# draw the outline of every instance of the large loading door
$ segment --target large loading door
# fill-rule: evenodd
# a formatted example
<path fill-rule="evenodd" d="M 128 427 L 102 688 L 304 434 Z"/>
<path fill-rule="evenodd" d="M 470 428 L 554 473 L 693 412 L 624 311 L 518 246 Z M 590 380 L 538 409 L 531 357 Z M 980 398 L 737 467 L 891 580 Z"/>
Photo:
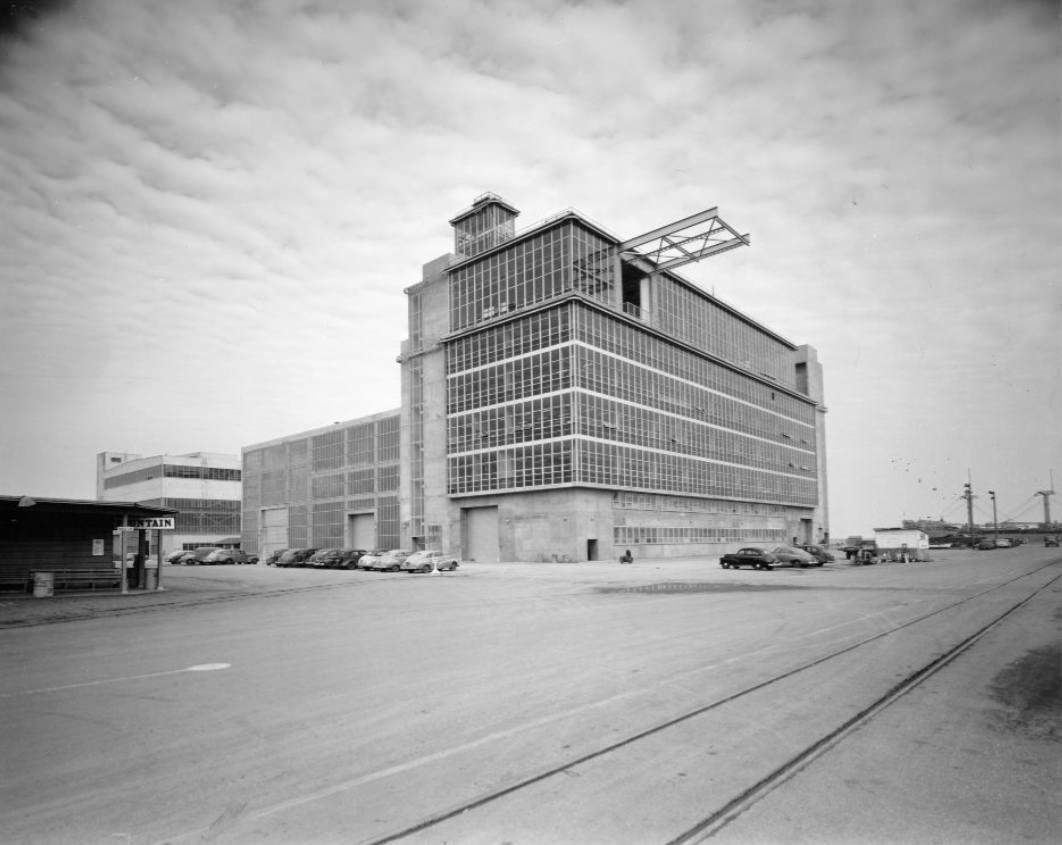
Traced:
<path fill-rule="evenodd" d="M 258 553 L 263 560 L 270 554 L 275 551 L 289 548 L 288 533 L 288 509 L 285 507 L 262 509 L 259 533 L 259 546 Z"/>
<path fill-rule="evenodd" d="M 465 559 L 481 562 L 497 562 L 499 558 L 499 522 L 498 507 L 464 508 L 464 527 L 465 531 L 464 554 Z"/>
<path fill-rule="evenodd" d="M 368 550 L 374 550 L 376 546 L 376 538 L 375 517 L 373 513 L 365 513 L 363 514 L 349 514 L 348 519 L 348 526 L 349 548 Z"/>

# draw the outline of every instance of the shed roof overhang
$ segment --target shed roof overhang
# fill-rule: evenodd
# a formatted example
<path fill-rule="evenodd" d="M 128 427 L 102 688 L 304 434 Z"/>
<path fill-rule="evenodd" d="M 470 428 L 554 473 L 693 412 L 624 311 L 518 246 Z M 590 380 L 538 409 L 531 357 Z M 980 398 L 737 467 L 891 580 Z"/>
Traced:
<path fill-rule="evenodd" d="M 0 512 L 6 513 L 16 511 L 22 513 L 66 515 L 81 514 L 121 517 L 146 517 L 174 515 L 179 512 L 175 509 L 144 505 L 134 502 L 119 502 L 88 500 L 64 499 L 30 496 L 0 496 Z"/>

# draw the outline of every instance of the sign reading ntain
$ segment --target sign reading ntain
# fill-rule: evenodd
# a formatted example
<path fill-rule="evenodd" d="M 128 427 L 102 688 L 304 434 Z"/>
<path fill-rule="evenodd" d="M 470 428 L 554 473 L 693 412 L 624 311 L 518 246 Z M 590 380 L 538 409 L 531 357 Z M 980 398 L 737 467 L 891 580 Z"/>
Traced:
<path fill-rule="evenodd" d="M 135 529 L 147 529 L 174 530 L 175 526 L 175 517 L 156 517 L 130 518 L 128 528 Z"/>

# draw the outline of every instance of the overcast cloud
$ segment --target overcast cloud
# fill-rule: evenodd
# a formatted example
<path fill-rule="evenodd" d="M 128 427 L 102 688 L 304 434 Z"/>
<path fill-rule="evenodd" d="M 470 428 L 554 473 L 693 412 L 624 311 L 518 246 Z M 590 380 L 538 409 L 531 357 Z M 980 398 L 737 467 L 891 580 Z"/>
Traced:
<path fill-rule="evenodd" d="M 452 248 L 448 219 L 483 191 L 496 191 L 523 211 L 522 227 L 572 205 L 623 238 L 715 205 L 753 244 L 687 268 L 686 276 L 794 342 L 815 346 L 825 367 L 830 506 L 834 537 L 922 515 L 965 519 L 959 495 L 969 472 L 979 495 L 975 518 L 991 519 L 986 489 L 996 489 L 1001 516 L 1038 520 L 1051 469 L 1062 470 L 1062 289 L 1059 6 L 1051 2 L 559 2 L 367 2 L 84 0 L 55 7 L 0 35 L 0 381 L 5 411 L 0 436 L 0 493 L 93 498 L 96 452 L 220 452 L 399 406 L 398 344 L 407 334 L 403 288 L 419 280 L 421 265 Z"/>

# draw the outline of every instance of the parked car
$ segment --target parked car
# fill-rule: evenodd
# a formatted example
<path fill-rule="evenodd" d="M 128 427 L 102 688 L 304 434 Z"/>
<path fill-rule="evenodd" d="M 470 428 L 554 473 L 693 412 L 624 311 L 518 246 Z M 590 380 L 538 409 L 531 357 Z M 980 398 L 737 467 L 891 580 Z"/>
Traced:
<path fill-rule="evenodd" d="M 818 560 L 815 556 L 804 550 L 793 546 L 777 546 L 770 550 L 770 554 L 782 565 L 806 567 L 823 565 L 823 561 Z"/>
<path fill-rule="evenodd" d="M 340 551 L 338 548 L 325 548 L 317 550 L 313 555 L 306 559 L 303 565 L 309 568 L 331 568 L 333 561 L 338 558 Z"/>
<path fill-rule="evenodd" d="M 416 552 L 410 555 L 402 562 L 400 567 L 401 571 L 427 573 L 435 570 L 442 571 L 452 571 L 458 569 L 459 563 L 456 558 L 444 555 L 441 551 L 426 550 Z"/>
<path fill-rule="evenodd" d="M 336 562 L 336 568 L 345 569 L 354 569 L 358 568 L 358 563 L 361 557 L 365 554 L 365 550 L 357 549 L 341 549 L 339 558 Z"/>
<path fill-rule="evenodd" d="M 410 556 L 411 552 L 404 550 L 396 549 L 387 551 L 378 556 L 374 557 L 370 564 L 367 568 L 377 571 L 385 571 L 396 572 L 401 569 L 401 564 Z"/>
<path fill-rule="evenodd" d="M 1059 538 L 1044 535 L 1044 547 L 1059 547 Z"/>
<path fill-rule="evenodd" d="M 802 545 L 798 547 L 807 552 L 817 559 L 820 563 L 833 562 L 835 558 L 834 554 L 821 546 L 815 545 Z"/>
<path fill-rule="evenodd" d="M 373 569 L 372 565 L 378 557 L 380 557 L 384 552 L 380 550 L 375 550 L 371 551 L 367 551 L 361 555 L 356 565 L 356 568 L 366 570 Z"/>
<path fill-rule="evenodd" d="M 203 562 L 207 564 L 224 564 L 228 565 L 235 564 L 248 564 L 252 562 L 249 555 L 239 549 L 229 549 L 217 548 L 210 553 Z"/>
<path fill-rule="evenodd" d="M 991 539 L 983 539 L 977 543 L 974 547 L 977 550 L 993 550 L 997 548 L 996 542 Z"/>
<path fill-rule="evenodd" d="M 279 558 L 288 550 L 286 549 L 279 549 L 270 553 L 265 560 L 265 564 L 269 566 L 275 566 Z"/>
<path fill-rule="evenodd" d="M 995 544 L 997 548 L 1012 548 L 1015 544 L 1008 538 L 999 538 L 995 540 Z"/>
<path fill-rule="evenodd" d="M 318 550 L 315 548 L 294 548 L 285 550 L 281 556 L 276 560 L 275 567 L 284 568 L 300 567 L 305 565 L 305 561 L 313 555 Z"/>
<path fill-rule="evenodd" d="M 186 565 L 206 565 L 208 557 L 219 549 L 216 547 L 198 547 L 193 551 L 182 561 Z"/>
<path fill-rule="evenodd" d="M 181 550 L 172 551 L 165 556 L 164 561 L 169 564 L 177 564 L 189 553 L 185 550 L 181 549 Z"/>
<path fill-rule="evenodd" d="M 735 552 L 724 554 L 720 559 L 720 566 L 725 569 L 747 566 L 757 569 L 768 570 L 777 565 L 778 561 L 772 554 L 759 547 L 744 547 Z"/>

